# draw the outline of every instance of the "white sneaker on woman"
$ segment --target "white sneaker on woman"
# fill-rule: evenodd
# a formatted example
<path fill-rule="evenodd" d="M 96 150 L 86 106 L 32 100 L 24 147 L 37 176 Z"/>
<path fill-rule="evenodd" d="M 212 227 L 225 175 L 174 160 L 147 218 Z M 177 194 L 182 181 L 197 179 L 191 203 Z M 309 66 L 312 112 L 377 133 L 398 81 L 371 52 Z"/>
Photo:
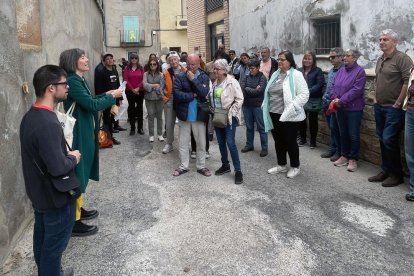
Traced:
<path fill-rule="evenodd" d="M 291 178 L 291 179 L 296 177 L 300 172 L 300 168 L 296 168 L 292 167 L 292 169 L 291 167 L 287 173 L 287 178 Z"/>
<path fill-rule="evenodd" d="M 164 139 L 162 135 L 159 135 L 158 138 L 159 141 L 162 142 L 164 141 Z"/>
<path fill-rule="evenodd" d="M 282 166 L 278 165 L 278 166 L 272 168 L 267 171 L 270 174 L 275 174 L 283 172 L 286 172 L 287 170 L 286 166 Z"/>
<path fill-rule="evenodd" d="M 149 143 L 153 143 L 154 141 L 154 136 L 150 136 L 149 139 Z"/>

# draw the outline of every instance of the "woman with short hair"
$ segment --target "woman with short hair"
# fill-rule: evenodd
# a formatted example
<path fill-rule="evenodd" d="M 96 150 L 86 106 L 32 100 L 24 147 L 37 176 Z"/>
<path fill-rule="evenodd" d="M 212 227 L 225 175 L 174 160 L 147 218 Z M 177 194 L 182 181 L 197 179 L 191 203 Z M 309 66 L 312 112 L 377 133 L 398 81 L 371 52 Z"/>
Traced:
<path fill-rule="evenodd" d="M 366 80 L 365 70 L 361 66 L 356 63 L 361 54 L 357 49 L 350 49 L 346 51 L 343 59 L 344 65 L 338 72 L 331 87 L 330 97 L 334 104 L 338 110 L 334 116 L 336 115 L 339 127 L 341 146 L 341 157 L 333 164 L 338 167 L 347 166 L 347 171 L 354 172 L 357 168 L 357 162 L 359 158 L 360 148 L 360 127 L 365 104 L 364 97 L 364 92 Z"/>
<path fill-rule="evenodd" d="M 273 73 L 266 86 L 263 104 L 263 115 L 266 132 L 271 130 L 275 145 L 278 165 L 268 170 L 268 174 L 273 174 L 287 172 L 288 178 L 295 178 L 300 172 L 299 150 L 296 137 L 299 127 L 299 123 L 305 119 L 305 113 L 303 107 L 309 99 L 309 92 L 307 84 L 301 72 L 297 70 L 293 55 L 290 51 L 286 50 L 279 53 L 277 61 L 279 69 Z M 290 163 L 290 169 L 287 171 L 287 154 L 289 155 Z"/>
<path fill-rule="evenodd" d="M 228 62 L 224 59 L 217 59 L 213 65 L 213 71 L 215 75 L 215 81 L 211 92 L 210 97 L 215 109 L 220 109 L 227 110 L 227 116 L 228 122 L 226 127 L 219 127 L 215 126 L 215 130 L 221 156 L 222 165 L 219 169 L 215 171 L 215 175 L 221 175 L 230 172 L 230 167 L 227 148 L 229 149 L 235 172 L 235 184 L 243 184 L 243 176 L 241 169 L 240 161 L 235 139 L 236 127 L 240 122 L 241 118 L 241 109 L 243 102 L 243 93 L 237 80 L 232 75 L 228 74 Z"/>
<path fill-rule="evenodd" d="M 64 103 L 65 110 L 69 109 L 73 102 L 77 102 L 73 114 L 76 119 L 76 123 L 73 130 L 73 140 L 72 149 L 79 150 L 82 155 L 81 160 L 75 169 L 76 175 L 80 182 L 80 187 L 82 194 L 86 192 L 89 179 L 99 181 L 99 149 L 98 134 L 99 128 L 98 111 L 101 111 L 115 104 L 115 99 L 122 97 L 122 89 L 111 90 L 95 96 L 91 92 L 89 86 L 84 77 L 84 74 L 89 71 L 89 63 L 84 50 L 76 48 L 63 51 L 60 56 L 59 62 L 59 66 L 65 70 L 68 74 L 67 80 L 69 87 L 69 93 L 67 99 Z M 76 206 L 76 222 L 72 231 L 72 236 L 86 236 L 94 234 L 98 231 L 98 227 L 85 224 L 80 221 L 94 218 L 98 216 L 98 210 L 92 210 L 88 211 L 83 208 L 83 198 L 82 196 L 77 199 Z"/>

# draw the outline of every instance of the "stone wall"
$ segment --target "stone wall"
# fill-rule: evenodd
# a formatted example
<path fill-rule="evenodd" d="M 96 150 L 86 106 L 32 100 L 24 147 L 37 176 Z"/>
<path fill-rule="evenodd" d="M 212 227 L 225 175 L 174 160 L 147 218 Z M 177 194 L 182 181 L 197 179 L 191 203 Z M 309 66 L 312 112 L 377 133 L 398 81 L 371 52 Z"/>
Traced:
<path fill-rule="evenodd" d="M 34 72 L 41 66 L 47 64 L 58 64 L 59 55 L 63 50 L 77 47 L 85 50 L 92 69 L 100 60 L 103 44 L 103 31 L 102 18 L 98 8 L 99 1 L 74 0 L 70 1 L 40 0 L 1 0 L 0 5 L 0 34 L 1 38 L 0 49 L 0 154 L 0 206 L 0 265 L 1 265 L 32 217 L 32 209 L 31 204 L 25 193 L 20 157 L 19 128 L 21 118 L 35 101 L 34 89 L 31 84 Z M 29 94 L 23 94 L 21 88 L 24 82 L 29 83 Z M 86 77 L 90 80 L 91 76 L 90 72 Z"/>

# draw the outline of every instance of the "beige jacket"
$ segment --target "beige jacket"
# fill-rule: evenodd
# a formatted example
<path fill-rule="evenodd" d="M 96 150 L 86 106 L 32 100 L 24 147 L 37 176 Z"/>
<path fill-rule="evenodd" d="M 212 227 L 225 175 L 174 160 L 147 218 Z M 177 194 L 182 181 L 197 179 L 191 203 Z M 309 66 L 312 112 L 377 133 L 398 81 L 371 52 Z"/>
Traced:
<path fill-rule="evenodd" d="M 238 81 L 231 75 L 227 75 L 226 79 L 223 82 L 223 91 L 221 95 L 221 103 L 223 109 L 229 109 L 228 117 L 230 126 L 232 123 L 232 117 L 236 118 L 240 125 L 241 119 L 241 110 L 244 98 L 241 88 Z M 211 100 L 214 101 L 212 96 L 214 91 L 214 87 L 217 85 L 217 81 L 215 81 L 210 93 Z"/>

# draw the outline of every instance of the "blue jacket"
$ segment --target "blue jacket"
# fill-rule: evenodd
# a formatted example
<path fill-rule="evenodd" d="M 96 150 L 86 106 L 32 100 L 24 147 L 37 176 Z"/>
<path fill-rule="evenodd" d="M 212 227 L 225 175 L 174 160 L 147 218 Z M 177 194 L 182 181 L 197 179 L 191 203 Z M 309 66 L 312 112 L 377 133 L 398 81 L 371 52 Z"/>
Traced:
<path fill-rule="evenodd" d="M 189 104 L 194 98 L 194 93 L 198 94 L 197 95 L 197 99 L 203 102 L 207 101 L 206 97 L 210 89 L 210 80 L 207 74 L 203 71 L 199 69 L 200 75 L 192 81 L 190 81 L 185 73 L 181 73 L 178 75 L 176 77 L 173 84 L 173 106 L 179 120 L 183 121 L 187 121 L 188 109 Z"/>
<path fill-rule="evenodd" d="M 306 77 L 304 73 L 304 69 L 303 67 L 297 70 L 301 71 L 308 85 L 309 93 L 309 98 L 322 98 L 324 84 L 325 82 L 322 70 L 318 67 L 313 67 Z"/>
<path fill-rule="evenodd" d="M 329 72 L 328 72 L 326 88 L 324 94 L 322 98 L 323 104 L 323 109 L 325 112 L 328 108 L 331 101 L 330 98 L 330 91 L 334 80 L 336 75 L 340 68 L 341 68 L 345 65 L 341 64 L 338 68 L 331 68 Z"/>
<path fill-rule="evenodd" d="M 352 65 L 347 67 L 345 66 L 340 69 L 336 75 L 331 89 L 330 96 L 331 100 L 338 98 L 340 101 L 340 110 L 349 111 L 362 111 L 364 107 L 365 103 L 364 98 L 364 92 L 366 80 L 366 75 L 364 69 L 356 63 Z"/>

